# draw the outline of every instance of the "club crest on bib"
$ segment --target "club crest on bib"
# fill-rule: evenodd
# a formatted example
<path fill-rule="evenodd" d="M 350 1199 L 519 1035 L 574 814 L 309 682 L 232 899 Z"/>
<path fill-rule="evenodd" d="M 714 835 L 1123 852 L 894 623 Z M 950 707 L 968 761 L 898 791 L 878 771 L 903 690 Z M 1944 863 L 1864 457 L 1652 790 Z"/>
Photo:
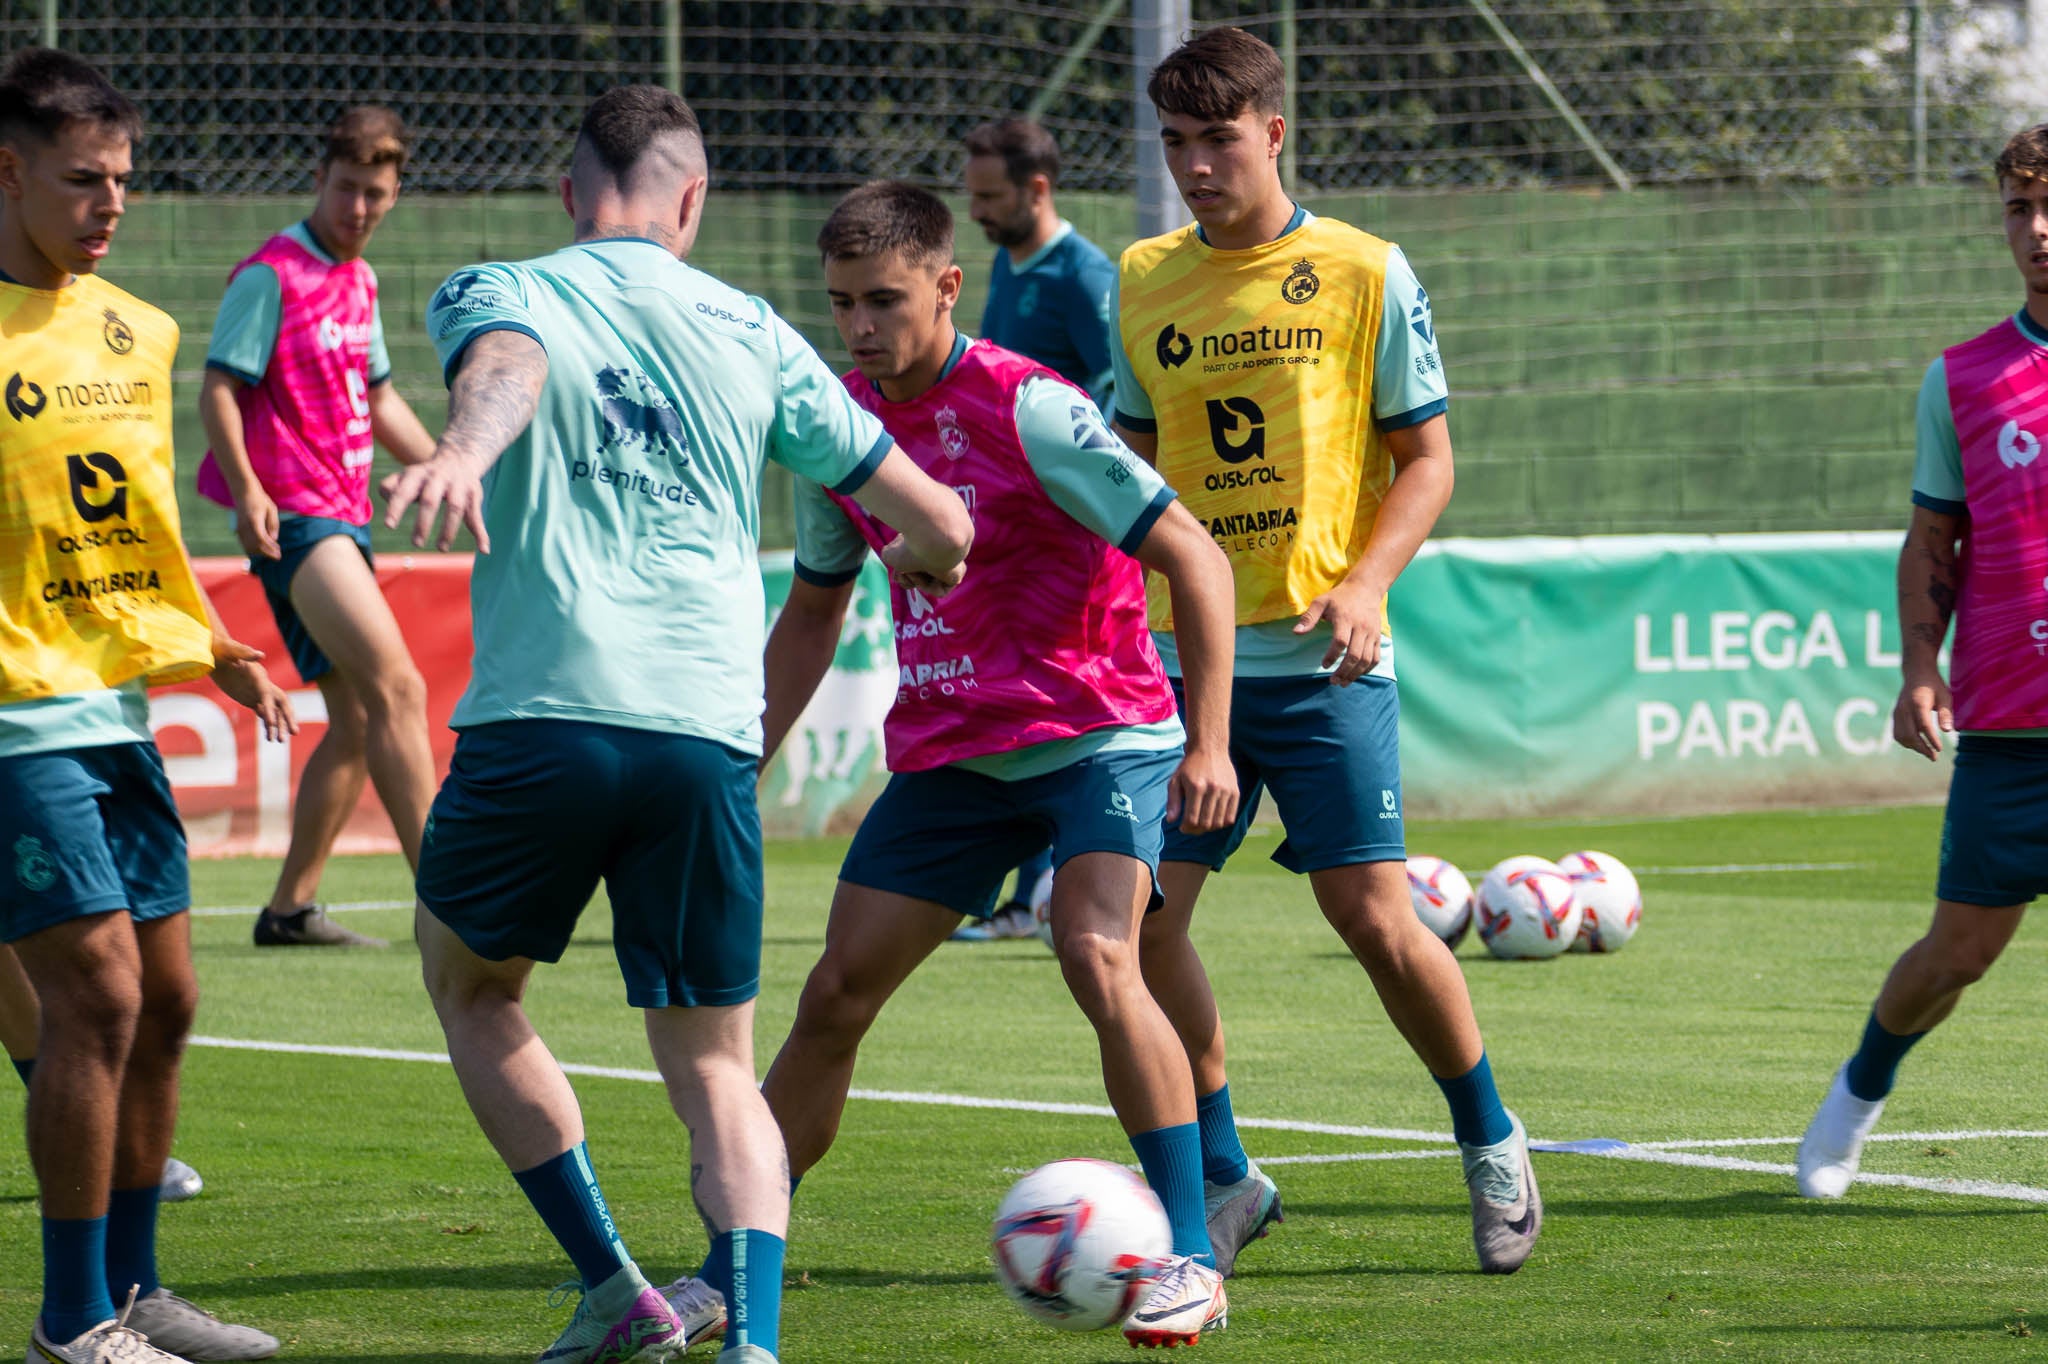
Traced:
<path fill-rule="evenodd" d="M 970 452 L 969 438 L 959 423 L 956 411 L 949 406 L 938 408 L 935 416 L 938 438 L 942 450 L 949 459 L 957 461 Z"/>
<path fill-rule="evenodd" d="M 1310 260 L 1302 259 L 1293 265 L 1287 278 L 1282 282 L 1280 290 L 1282 296 L 1287 302 L 1298 305 L 1308 303 L 1320 290 L 1320 281 Z"/>
<path fill-rule="evenodd" d="M 126 355 L 135 348 L 135 336 L 129 326 L 112 308 L 104 309 L 103 337 L 108 348 L 117 355 Z"/>

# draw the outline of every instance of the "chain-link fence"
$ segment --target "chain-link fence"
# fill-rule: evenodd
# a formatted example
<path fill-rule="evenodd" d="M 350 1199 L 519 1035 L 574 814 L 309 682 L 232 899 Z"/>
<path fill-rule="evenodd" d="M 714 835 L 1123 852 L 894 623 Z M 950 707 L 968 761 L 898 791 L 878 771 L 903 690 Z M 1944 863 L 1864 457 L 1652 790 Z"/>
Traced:
<path fill-rule="evenodd" d="M 678 81 L 704 117 L 721 189 L 822 191 L 884 174 L 949 184 L 957 171 L 960 137 L 976 121 L 1031 110 L 1061 138 L 1071 188 L 1129 192 L 1134 174 L 1131 5 L 1114 0 L 894 4 L 681 0 L 3 0 L 0 41 L 33 42 L 52 12 L 63 44 L 101 63 L 143 102 L 152 132 L 142 178 L 153 189 L 235 194 L 304 188 L 307 150 L 336 111 L 362 99 L 390 103 L 419 131 L 415 189 L 453 191 L 548 188 L 559 170 L 586 100 L 618 81 Z M 1293 58 L 1294 174 L 1302 191 L 1630 183 L 1889 182 L 1977 173 L 1997 136 L 2032 95 L 2020 46 L 2026 1 L 1896 0 L 1457 0 L 1365 4 L 1194 0 L 1195 21 L 1243 23 Z"/>

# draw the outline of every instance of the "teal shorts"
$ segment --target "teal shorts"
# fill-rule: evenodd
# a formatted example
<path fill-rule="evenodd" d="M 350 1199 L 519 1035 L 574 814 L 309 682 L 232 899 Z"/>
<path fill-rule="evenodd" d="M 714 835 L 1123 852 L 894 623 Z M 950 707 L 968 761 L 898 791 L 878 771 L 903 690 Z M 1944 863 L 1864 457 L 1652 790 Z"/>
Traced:
<path fill-rule="evenodd" d="M 69 920 L 122 909 L 141 922 L 186 911 L 190 902 L 186 838 L 156 744 L 126 742 L 0 758 L 0 908 L 0 941 L 13 942 Z"/>
<path fill-rule="evenodd" d="M 1081 853 L 1111 852 L 1144 862 L 1156 885 L 1149 907 L 1160 904 L 1156 883 L 1168 786 L 1183 757 L 1178 747 L 1164 751 L 1104 751 L 1039 776 L 1009 782 L 952 766 L 894 775 L 861 823 L 841 869 L 841 881 L 936 903 L 967 917 L 989 918 L 1010 870 L 1051 841 L 1055 868 Z"/>
<path fill-rule="evenodd" d="M 2048 740 L 1971 734 L 1958 737 L 1942 839 L 1937 894 L 1942 900 L 1988 907 L 2028 904 L 2048 889 L 2048 796 Z"/>
<path fill-rule="evenodd" d="M 1240 808 L 1236 826 L 1197 836 L 1169 829 L 1162 860 L 1199 863 L 1219 871 L 1242 843 L 1266 790 L 1271 792 L 1287 834 L 1271 859 L 1291 872 L 1306 873 L 1340 866 L 1405 859 L 1398 738 L 1399 695 L 1393 678 L 1366 676 L 1342 688 L 1323 676 L 1233 679 L 1229 747 L 1240 787 Z M 1176 677 L 1173 690 L 1184 712 L 1183 683 Z"/>
<path fill-rule="evenodd" d="M 253 557 L 249 560 L 251 571 L 261 583 L 281 637 L 303 681 L 310 684 L 333 669 L 333 664 L 316 643 L 290 600 L 290 585 L 311 550 L 323 539 L 341 536 L 355 544 L 367 564 L 374 564 L 368 528 L 338 519 L 289 515 L 281 517 L 277 538 L 281 556 L 278 560 Z"/>
<path fill-rule="evenodd" d="M 612 906 L 612 945 L 633 1007 L 730 1006 L 758 994 L 763 905 L 762 852 L 754 757 L 708 739 L 578 721 L 530 718 L 477 726 L 460 732 L 449 772 L 427 821 L 417 881 L 419 901 L 481 958 L 559 961 L 601 880 Z"/>

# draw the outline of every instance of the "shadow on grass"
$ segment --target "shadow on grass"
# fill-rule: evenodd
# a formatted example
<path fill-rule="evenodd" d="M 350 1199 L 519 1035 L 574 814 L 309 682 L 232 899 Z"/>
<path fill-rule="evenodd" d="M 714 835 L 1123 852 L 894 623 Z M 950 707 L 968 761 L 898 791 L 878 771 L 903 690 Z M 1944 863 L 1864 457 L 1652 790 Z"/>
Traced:
<path fill-rule="evenodd" d="M 376 1354 L 347 1353 L 329 1354 L 310 1351 L 301 1345 L 292 1348 L 292 1358 L 302 1360 L 318 1360 L 325 1364 L 390 1364 L 401 1359 L 409 1364 L 530 1364 L 533 1357 L 531 1351 L 487 1354 L 452 1352 L 421 1353 L 415 1350 Z"/>
<path fill-rule="evenodd" d="M 900 1272 L 870 1267 L 854 1268 L 838 1266 L 804 1265 L 802 1271 L 808 1282 L 802 1285 L 785 1287 L 785 1300 L 813 1289 L 986 1286 L 992 1282 L 991 1272 L 985 1270 L 960 1273 Z"/>
<path fill-rule="evenodd" d="M 559 1261 L 529 1264 L 502 1263 L 410 1265 L 393 1264 L 319 1271 L 266 1273 L 206 1279 L 179 1278 L 175 1286 L 180 1295 L 203 1301 L 217 1296 L 257 1299 L 303 1293 L 374 1290 L 401 1292 L 437 1290 L 532 1292 L 546 1293 L 566 1278 L 567 1266 Z"/>

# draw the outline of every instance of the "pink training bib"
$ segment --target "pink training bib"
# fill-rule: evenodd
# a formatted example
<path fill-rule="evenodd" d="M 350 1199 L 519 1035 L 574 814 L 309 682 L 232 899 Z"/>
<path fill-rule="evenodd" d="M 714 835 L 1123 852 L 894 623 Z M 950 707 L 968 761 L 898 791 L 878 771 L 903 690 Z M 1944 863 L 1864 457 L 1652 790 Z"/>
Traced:
<path fill-rule="evenodd" d="M 283 512 L 367 524 L 372 514 L 368 485 L 374 446 L 370 415 L 368 367 L 377 293 L 375 273 L 364 259 L 331 264 L 287 234 L 279 234 L 235 268 L 234 274 L 259 263 L 276 271 L 282 295 L 279 333 L 264 377 L 237 393 L 247 451 L 259 483 Z M 233 499 L 211 450 L 198 471 L 198 491 L 217 504 L 233 506 Z"/>
<path fill-rule="evenodd" d="M 938 602 L 899 587 L 892 588 L 899 676 L 899 693 L 885 724 L 886 759 L 892 772 L 923 770 L 1113 726 L 1157 723 L 1175 715 L 1173 696 L 1147 629 L 1142 569 L 1134 560 L 1075 521 L 1052 502 L 1029 463 L 1015 421 L 1017 391 L 1026 379 L 1043 375 L 1065 384 L 1041 365 L 985 341 L 976 341 L 942 382 L 908 403 L 888 403 L 857 371 L 843 377 L 855 400 L 879 417 L 892 438 L 926 474 L 958 491 L 973 517 L 975 538 L 963 584 Z M 877 550 L 896 534 L 846 497 L 832 496 Z"/>
<path fill-rule="evenodd" d="M 1996 730 L 2048 726 L 2048 459 L 2041 458 L 2048 435 L 2048 350 L 2029 339 L 2011 318 L 1976 338 L 1944 352 L 1949 401 L 1960 447 L 1968 514 L 1958 564 L 1959 586 L 1950 672 L 1956 723 L 1960 730 Z"/>

